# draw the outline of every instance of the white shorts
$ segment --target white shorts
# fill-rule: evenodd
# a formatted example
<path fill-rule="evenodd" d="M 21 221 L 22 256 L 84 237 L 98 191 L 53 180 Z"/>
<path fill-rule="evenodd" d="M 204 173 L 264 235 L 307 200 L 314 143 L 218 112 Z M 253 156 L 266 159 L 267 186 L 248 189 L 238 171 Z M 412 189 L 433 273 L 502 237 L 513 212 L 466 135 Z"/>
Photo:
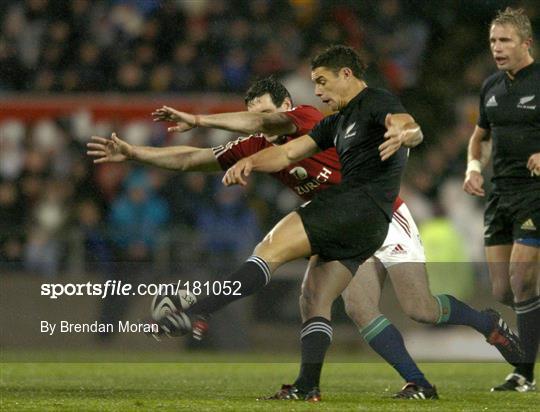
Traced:
<path fill-rule="evenodd" d="M 403 203 L 394 213 L 390 223 L 388 233 L 382 246 L 375 252 L 374 256 L 387 268 L 400 263 L 415 262 L 425 263 L 426 260 L 418 229 L 405 203 Z"/>

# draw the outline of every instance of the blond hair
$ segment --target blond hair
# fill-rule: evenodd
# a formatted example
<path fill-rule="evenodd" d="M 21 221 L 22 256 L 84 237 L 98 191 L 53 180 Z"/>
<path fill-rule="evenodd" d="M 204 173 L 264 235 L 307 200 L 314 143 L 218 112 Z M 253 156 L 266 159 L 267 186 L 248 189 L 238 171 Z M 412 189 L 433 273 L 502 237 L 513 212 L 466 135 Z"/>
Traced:
<path fill-rule="evenodd" d="M 490 27 L 494 25 L 512 25 L 516 30 L 518 35 L 520 36 L 521 40 L 525 41 L 532 38 L 532 28 L 530 20 L 526 14 L 524 9 L 520 8 L 519 9 L 515 9 L 508 7 L 503 11 L 499 11 L 497 15 L 491 22 Z"/>

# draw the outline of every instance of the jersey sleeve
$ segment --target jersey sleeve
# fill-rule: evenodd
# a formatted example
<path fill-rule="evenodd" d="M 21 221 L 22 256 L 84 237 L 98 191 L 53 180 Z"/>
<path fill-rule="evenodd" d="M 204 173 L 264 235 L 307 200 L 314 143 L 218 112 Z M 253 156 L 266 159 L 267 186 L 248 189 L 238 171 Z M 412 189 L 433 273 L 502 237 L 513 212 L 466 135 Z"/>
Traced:
<path fill-rule="evenodd" d="M 303 105 L 295 107 L 291 110 L 283 113 L 289 117 L 296 127 L 296 132 L 290 135 L 290 137 L 298 137 L 309 133 L 313 129 L 315 125 L 323 119 L 323 114 L 313 106 Z"/>
<path fill-rule="evenodd" d="M 488 130 L 489 128 L 490 130 L 490 124 L 488 120 L 487 115 L 485 108 L 485 98 L 487 87 L 487 85 L 488 81 L 486 80 L 482 86 L 480 93 L 479 108 L 479 116 L 477 124 L 480 128 Z"/>
<path fill-rule="evenodd" d="M 258 135 L 252 135 L 248 137 L 240 137 L 223 145 L 213 147 L 212 150 L 222 170 L 226 170 L 232 166 L 241 159 L 249 156 L 272 145 L 262 136 Z"/>
<path fill-rule="evenodd" d="M 379 90 L 379 93 L 373 95 L 373 99 L 370 105 L 373 109 L 372 110 L 372 114 L 374 121 L 380 125 L 385 126 L 385 121 L 387 114 L 407 113 L 406 109 L 403 106 L 399 98 L 391 93 L 383 90 Z"/>
<path fill-rule="evenodd" d="M 331 147 L 335 147 L 334 138 L 335 133 L 336 135 L 335 125 L 339 114 L 334 114 L 323 119 L 308 133 L 310 137 L 314 140 L 321 150 L 325 150 Z"/>

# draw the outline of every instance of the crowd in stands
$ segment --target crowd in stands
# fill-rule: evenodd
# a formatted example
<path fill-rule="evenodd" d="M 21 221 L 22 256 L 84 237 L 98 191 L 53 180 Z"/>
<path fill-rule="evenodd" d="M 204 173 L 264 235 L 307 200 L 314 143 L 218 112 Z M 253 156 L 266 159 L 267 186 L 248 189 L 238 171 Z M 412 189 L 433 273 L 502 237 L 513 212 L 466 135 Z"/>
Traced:
<path fill-rule="evenodd" d="M 68 93 L 139 93 L 178 94 L 195 98 L 208 93 L 229 93 L 240 96 L 252 80 L 272 74 L 283 80 L 298 103 L 321 104 L 314 98 L 309 76 L 309 58 L 329 44 L 343 43 L 356 47 L 370 65 L 367 75 L 369 85 L 386 87 L 398 94 L 423 127 L 427 141 L 412 154 L 403 194 L 419 222 L 441 215 L 449 216 L 466 239 L 481 225 L 481 203 L 462 194 L 460 186 L 465 164 L 465 147 L 476 117 L 476 96 L 485 77 L 494 70 L 488 50 L 487 27 L 496 10 L 506 6 L 509 1 L 463 2 L 319 0 L 176 0 L 20 0 L 0 3 L 0 96 L 27 93 L 52 96 Z M 221 189 L 219 176 L 183 175 L 126 165 L 107 165 L 97 168 L 85 156 L 85 144 L 89 136 L 76 132 L 74 122 L 52 119 L 29 123 L 10 119 L 0 122 L 0 261 L 53 277 L 63 270 L 70 258 L 66 244 L 76 235 L 84 243 L 86 261 L 107 262 L 116 260 L 143 261 L 154 260 L 164 233 L 180 226 L 199 234 L 200 248 L 242 258 L 277 218 L 297 204 L 294 197 L 265 177 L 257 177 L 247 191 Z M 215 136 L 200 129 L 181 141 L 202 146 L 215 144 Z M 140 143 L 162 145 L 164 129 L 147 128 L 148 133 L 138 138 Z M 532 3 L 524 1 L 536 31 L 540 29 L 539 16 Z M 482 239 L 478 237 L 478 250 L 472 258 L 480 259 Z M 102 135 L 112 131 L 112 124 L 102 129 Z"/>

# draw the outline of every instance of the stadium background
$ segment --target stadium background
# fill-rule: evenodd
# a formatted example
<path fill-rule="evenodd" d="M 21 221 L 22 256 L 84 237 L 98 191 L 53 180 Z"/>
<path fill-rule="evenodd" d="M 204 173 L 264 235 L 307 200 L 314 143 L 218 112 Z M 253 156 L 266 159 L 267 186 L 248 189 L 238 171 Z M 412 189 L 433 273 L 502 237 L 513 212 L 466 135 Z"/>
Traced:
<path fill-rule="evenodd" d="M 218 279 L 244 259 L 263 233 L 299 201 L 267 176 L 253 177 L 248 189 L 222 189 L 219 175 L 180 174 L 129 164 L 106 164 L 95 168 L 85 154 L 85 145 L 91 135 L 109 136 L 113 130 L 131 143 L 160 146 L 169 144 L 216 145 L 236 135 L 202 128 L 180 135 L 166 133 L 166 125 L 151 123 L 150 112 L 164 104 L 198 113 L 243 110 L 242 94 L 252 80 L 272 74 L 284 82 L 297 104 L 312 104 L 326 110 L 314 96 L 309 73 L 309 57 L 329 44 L 343 43 L 356 47 L 369 63 L 368 84 L 394 90 L 423 127 L 426 141 L 412 153 L 402 192 L 421 230 L 430 264 L 430 279 L 434 292 L 450 292 L 478 306 L 492 305 L 482 249 L 482 201 L 468 197 L 461 191 L 467 141 L 477 114 L 477 94 L 484 78 L 494 70 L 487 43 L 488 23 L 498 9 L 517 4 L 526 7 L 539 39 L 540 17 L 532 1 L 312 1 L 308 0 L 202 1 L 84 1 L 29 0 L 0 2 L 0 219 L 1 345 L 3 349 L 74 348 L 98 350 L 102 348 L 155 349 L 157 345 L 143 336 L 71 335 L 50 337 L 39 333 L 39 319 L 68 319 L 85 323 L 93 320 L 134 319 L 144 316 L 149 298 L 105 299 L 75 297 L 52 301 L 38 295 L 42 282 L 103 282 L 107 279 L 121 279 L 128 282 L 162 282 L 171 280 Z M 303 265 L 301 261 L 284 269 L 264 292 L 227 310 L 213 323 L 213 335 L 204 348 L 245 350 L 296 349 L 299 320 L 297 301 Z M 496 353 L 483 346 L 481 338 L 462 330 L 449 341 L 447 332 L 423 327 L 402 317 L 389 290 L 385 292 L 383 311 L 402 328 L 412 352 L 424 358 L 447 356 L 497 359 Z M 336 310 L 335 350 L 352 351 L 366 349 L 351 323 L 345 320 L 338 303 Z M 198 345 L 184 340 L 164 343 L 161 347 L 173 352 Z"/>

